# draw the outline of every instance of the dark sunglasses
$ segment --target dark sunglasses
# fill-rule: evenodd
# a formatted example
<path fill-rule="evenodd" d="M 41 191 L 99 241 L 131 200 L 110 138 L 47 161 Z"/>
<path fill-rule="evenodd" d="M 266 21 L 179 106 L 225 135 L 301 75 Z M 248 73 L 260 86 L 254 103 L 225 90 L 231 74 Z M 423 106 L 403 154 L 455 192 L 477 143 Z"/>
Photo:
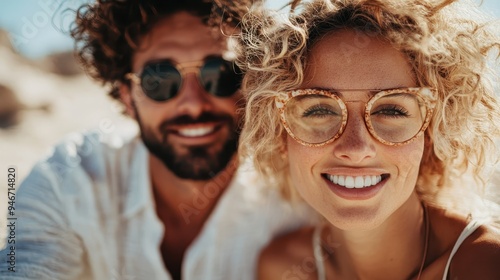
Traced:
<path fill-rule="evenodd" d="M 150 63 L 146 65 L 140 73 L 129 73 L 124 76 L 140 86 L 145 94 L 153 100 L 160 102 L 169 100 L 177 95 L 182 85 L 183 76 L 189 73 L 196 73 L 199 81 L 204 90 L 210 94 L 219 97 L 228 97 L 232 95 L 239 89 L 243 75 L 240 70 L 235 64 L 220 57 L 210 57 L 203 61 L 196 61 L 184 63 L 175 63 L 169 60 L 164 60 Z"/>

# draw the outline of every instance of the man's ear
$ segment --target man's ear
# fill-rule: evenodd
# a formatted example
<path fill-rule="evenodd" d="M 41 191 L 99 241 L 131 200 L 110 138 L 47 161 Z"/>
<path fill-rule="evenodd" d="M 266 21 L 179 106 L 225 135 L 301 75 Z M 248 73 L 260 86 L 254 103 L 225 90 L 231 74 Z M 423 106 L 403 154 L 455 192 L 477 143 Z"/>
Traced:
<path fill-rule="evenodd" d="M 136 118 L 135 114 L 135 110 L 133 108 L 133 101 L 131 89 L 129 85 L 122 83 L 120 83 L 119 88 L 119 93 L 121 102 L 124 104 L 126 114 L 130 116 L 135 119 Z"/>

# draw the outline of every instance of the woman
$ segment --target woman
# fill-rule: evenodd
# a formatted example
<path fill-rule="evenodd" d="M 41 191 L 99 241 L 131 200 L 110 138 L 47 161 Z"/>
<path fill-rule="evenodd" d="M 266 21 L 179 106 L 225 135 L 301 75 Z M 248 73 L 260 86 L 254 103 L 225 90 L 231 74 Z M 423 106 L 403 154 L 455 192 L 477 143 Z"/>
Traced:
<path fill-rule="evenodd" d="M 243 153 L 251 155 L 262 173 L 272 178 L 290 198 L 295 192 L 325 219 L 314 228 L 304 228 L 274 240 L 262 253 L 259 262 L 259 279 L 500 279 L 500 233 L 494 224 L 469 214 L 481 209 L 463 190 L 472 183 L 465 178 L 472 176 L 478 191 L 484 182 L 484 170 L 496 154 L 495 144 L 500 128 L 499 103 L 488 79 L 488 53 L 500 43 L 497 31 L 484 22 L 472 18 L 473 5 L 449 0 L 437 1 L 425 0 L 399 1 L 393 0 L 315 0 L 305 5 L 300 14 L 279 20 L 264 12 L 249 13 L 242 27 L 242 66 L 247 72 L 242 86 L 247 95 L 246 121 L 241 146 Z M 461 196 L 467 200 L 468 209 L 456 204 Z M 466 171 L 473 175 L 461 176 Z"/>

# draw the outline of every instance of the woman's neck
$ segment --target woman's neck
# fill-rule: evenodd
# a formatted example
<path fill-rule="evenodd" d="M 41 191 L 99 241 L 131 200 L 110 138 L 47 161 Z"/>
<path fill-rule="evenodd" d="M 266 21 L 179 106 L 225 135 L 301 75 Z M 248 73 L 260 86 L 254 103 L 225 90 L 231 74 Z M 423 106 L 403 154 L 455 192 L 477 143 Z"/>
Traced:
<path fill-rule="evenodd" d="M 416 194 L 413 195 L 395 212 L 379 226 L 373 229 L 360 231 L 360 230 L 343 231 L 331 225 L 328 230 L 323 233 L 332 236 L 324 236 L 323 240 L 334 240 L 336 245 L 334 251 L 334 257 L 328 259 L 333 260 L 333 264 L 341 279 L 408 279 L 417 275 L 423 260 L 426 240 L 425 227 L 424 209 Z"/>

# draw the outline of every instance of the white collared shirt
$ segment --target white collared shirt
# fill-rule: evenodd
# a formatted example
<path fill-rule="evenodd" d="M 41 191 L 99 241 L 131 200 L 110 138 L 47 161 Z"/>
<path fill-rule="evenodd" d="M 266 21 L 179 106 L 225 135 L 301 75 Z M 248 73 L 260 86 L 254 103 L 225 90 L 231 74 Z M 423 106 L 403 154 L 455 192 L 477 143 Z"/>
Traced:
<path fill-rule="evenodd" d="M 0 279 L 106 279 L 135 280 L 172 279 L 164 265 L 161 253 L 159 248 L 164 234 L 165 229 L 156 214 L 149 176 L 148 151 L 137 136 L 129 137 L 88 133 L 84 134 L 74 134 L 56 147 L 47 159 L 38 163 L 21 185 L 16 195 L 16 215 L 15 272 L 8 272 L 8 258 L 9 246 L 0 252 Z M 250 164 L 246 163 L 239 167 L 229 187 L 222 195 L 199 235 L 187 249 L 182 266 L 183 279 L 254 279 L 258 252 L 275 236 L 312 222 L 313 215 L 307 206 L 294 207 L 282 200 L 276 190 L 262 184 Z M 202 203 L 193 202 L 189 207 L 203 207 Z"/>

